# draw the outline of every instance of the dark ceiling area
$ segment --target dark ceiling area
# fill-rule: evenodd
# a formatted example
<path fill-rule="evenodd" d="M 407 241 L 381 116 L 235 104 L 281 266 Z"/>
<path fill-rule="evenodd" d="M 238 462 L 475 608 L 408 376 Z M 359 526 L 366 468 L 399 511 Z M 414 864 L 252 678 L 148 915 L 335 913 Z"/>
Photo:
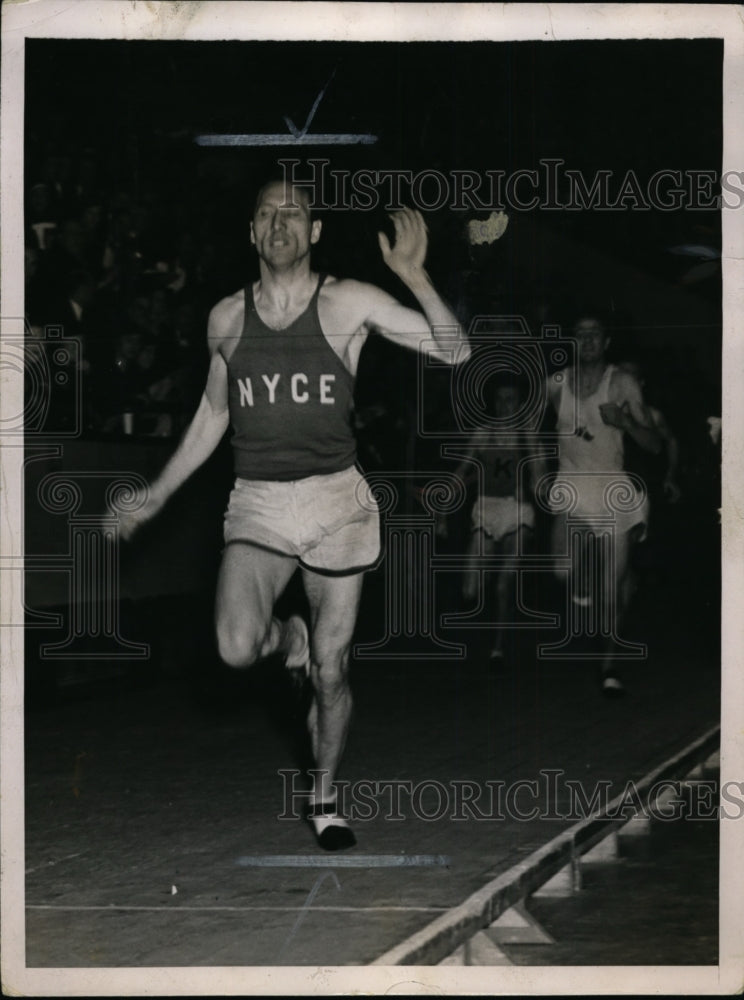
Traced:
<path fill-rule="evenodd" d="M 720 164 L 723 46 L 719 40 L 683 40 L 456 43 L 186 42 L 31 40 L 27 42 L 27 103 L 30 115 L 64 122 L 69 135 L 106 136 L 114 142 L 124 128 L 171 135 L 202 132 L 261 133 L 287 132 L 284 115 L 301 127 L 318 93 L 328 85 L 314 119 L 312 131 L 373 133 L 380 137 L 374 155 L 394 160 L 396 166 L 501 167 L 507 170 L 529 166 L 541 157 L 560 157 L 583 169 L 634 169 L 641 174 L 663 168 L 714 168 Z"/>

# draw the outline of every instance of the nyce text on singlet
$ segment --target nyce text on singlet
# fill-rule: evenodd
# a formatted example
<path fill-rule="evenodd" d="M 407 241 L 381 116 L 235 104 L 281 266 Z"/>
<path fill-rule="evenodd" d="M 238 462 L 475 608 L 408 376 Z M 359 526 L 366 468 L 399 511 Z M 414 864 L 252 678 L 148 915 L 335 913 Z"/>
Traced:
<path fill-rule="evenodd" d="M 324 276 L 320 276 L 316 289 L 305 311 L 285 329 L 277 330 L 267 327 L 256 311 L 251 284 L 245 288 L 245 318 L 239 343 L 227 357 L 229 413 L 234 430 L 232 441 L 237 478 L 286 481 L 342 471 L 355 463 L 356 444 L 351 423 L 353 403 L 353 377 L 328 342 L 320 326 L 317 303 Z"/>

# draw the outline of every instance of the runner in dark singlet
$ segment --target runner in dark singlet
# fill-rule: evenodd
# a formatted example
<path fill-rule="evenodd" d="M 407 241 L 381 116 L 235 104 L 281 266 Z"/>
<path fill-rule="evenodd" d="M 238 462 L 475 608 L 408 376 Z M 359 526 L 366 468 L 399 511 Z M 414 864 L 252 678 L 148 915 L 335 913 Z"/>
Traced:
<path fill-rule="evenodd" d="M 465 482 L 476 480 L 478 492 L 471 514 L 472 531 L 467 552 L 469 565 L 463 577 L 463 597 L 469 602 L 479 595 L 481 569 L 477 568 L 480 558 L 494 553 L 516 557 L 523 554 L 534 525 L 534 509 L 524 487 L 529 477 L 525 475 L 533 450 L 532 445 L 513 429 L 513 417 L 518 413 L 523 395 L 521 387 L 510 379 L 500 379 L 493 388 L 493 422 L 478 428 L 471 437 L 465 458 L 454 472 Z M 513 621 L 516 606 L 515 573 L 506 567 L 495 574 L 496 618 L 499 623 L 507 624 Z M 492 661 L 500 662 L 504 657 L 503 628 L 499 628 L 493 639 L 489 655 Z"/>
<path fill-rule="evenodd" d="M 457 321 L 433 287 L 424 268 L 427 246 L 426 228 L 420 213 L 407 209 L 393 213 L 394 243 L 379 234 L 382 258 L 416 298 L 423 313 L 404 307 L 384 291 L 363 282 L 322 278 L 311 270 L 310 249 L 320 239 L 321 221 L 313 219 L 306 192 L 277 181 L 265 185 L 259 192 L 249 233 L 259 256 L 260 280 L 216 304 L 209 318 L 210 371 L 201 404 L 177 451 L 149 491 L 140 510 L 121 520 L 124 537 L 157 513 L 174 491 L 208 458 L 232 422 L 237 478 L 225 518 L 225 547 L 217 590 L 216 621 L 219 651 L 226 664 L 242 669 L 273 653 L 284 653 L 288 667 L 307 668 L 314 692 L 308 723 L 318 776 L 310 797 L 310 818 L 320 846 L 330 850 L 353 846 L 355 837 L 337 810 L 334 783 L 352 712 L 347 664 L 364 571 L 379 559 L 379 530 L 377 509 L 355 464 L 355 447 L 351 424 L 351 394 L 361 349 L 371 329 L 397 343 L 453 363 L 467 359 L 470 349 Z M 310 633 L 299 615 L 282 622 L 273 616 L 274 605 L 299 564 L 310 607 Z"/>

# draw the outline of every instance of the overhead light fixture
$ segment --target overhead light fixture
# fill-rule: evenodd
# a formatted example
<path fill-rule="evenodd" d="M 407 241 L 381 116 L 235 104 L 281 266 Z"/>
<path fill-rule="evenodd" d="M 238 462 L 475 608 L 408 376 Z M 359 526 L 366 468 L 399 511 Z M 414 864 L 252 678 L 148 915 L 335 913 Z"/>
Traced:
<path fill-rule="evenodd" d="M 286 146 L 374 144 L 377 140 L 377 136 L 370 134 L 338 133 L 308 133 L 308 130 L 326 90 L 335 75 L 335 68 L 329 80 L 319 93 L 313 105 L 303 128 L 299 130 L 288 116 L 283 116 L 290 133 L 272 134 L 251 133 L 243 134 L 207 134 L 197 135 L 194 140 L 199 146 Z"/>
<path fill-rule="evenodd" d="M 295 146 L 372 144 L 377 142 L 378 137 L 370 134 L 322 133 L 274 134 L 252 134 L 209 134 L 197 135 L 194 140 L 197 145 L 204 146 Z"/>

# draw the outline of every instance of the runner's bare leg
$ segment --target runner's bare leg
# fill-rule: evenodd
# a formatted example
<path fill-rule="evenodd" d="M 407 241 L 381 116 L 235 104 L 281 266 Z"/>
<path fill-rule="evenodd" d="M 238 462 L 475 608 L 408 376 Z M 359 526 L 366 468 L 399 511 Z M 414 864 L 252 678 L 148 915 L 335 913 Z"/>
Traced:
<path fill-rule="evenodd" d="M 320 788 L 315 789 L 315 800 L 328 801 L 334 798 L 333 782 L 346 741 L 352 709 L 352 699 L 348 678 L 348 665 L 351 642 L 355 626 L 364 575 L 326 576 L 303 569 L 303 580 L 311 611 L 311 658 L 310 677 L 315 691 L 308 717 L 308 727 L 317 769 L 321 772 Z"/>
<path fill-rule="evenodd" d="M 218 580 L 216 602 L 216 629 L 220 656 L 229 667 L 244 668 L 265 657 L 279 651 L 289 652 L 288 647 L 295 637 L 288 632 L 286 624 L 273 617 L 273 607 L 298 566 L 295 559 L 245 543 L 229 543 L 224 552 Z"/>

